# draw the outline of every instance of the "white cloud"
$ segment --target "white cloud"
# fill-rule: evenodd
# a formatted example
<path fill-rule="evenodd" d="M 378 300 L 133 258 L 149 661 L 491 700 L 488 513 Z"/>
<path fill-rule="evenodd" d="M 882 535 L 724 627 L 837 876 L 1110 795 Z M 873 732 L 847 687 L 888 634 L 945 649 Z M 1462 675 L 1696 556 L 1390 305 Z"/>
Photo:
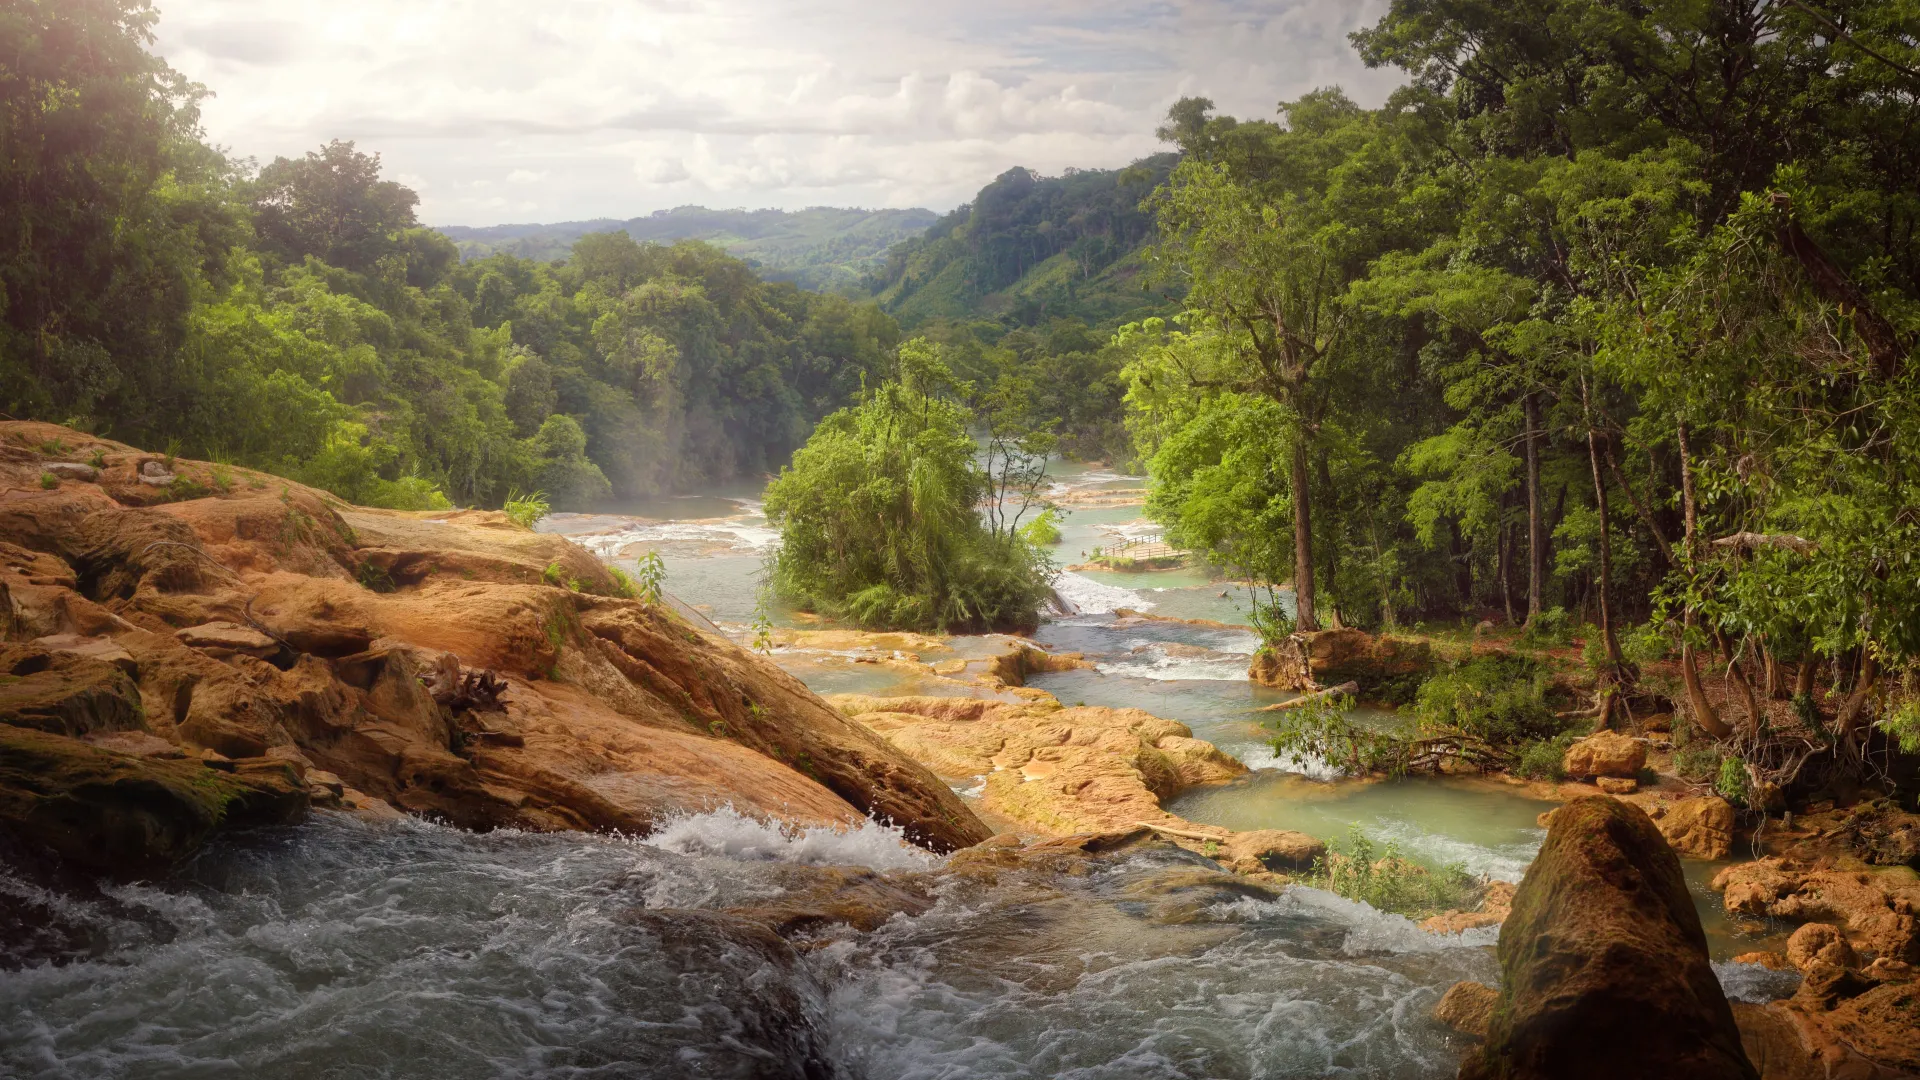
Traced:
<path fill-rule="evenodd" d="M 1378 102 L 1398 80 L 1392 72 L 1366 71 L 1346 43 L 1346 33 L 1376 20 L 1386 0 L 1182 0 L 972 0 L 883 5 L 862 0 L 546 0 L 163 0 L 158 47 L 174 66 L 217 93 L 203 111 L 210 137 L 244 156 L 294 155 L 338 137 L 382 153 L 388 172 L 420 190 L 422 219 L 439 224 L 487 224 L 504 211 L 541 220 L 631 216 L 692 201 L 718 206 L 919 205 L 945 210 L 1014 164 L 1053 174 L 1066 167 L 1114 167 L 1161 148 L 1151 134 L 1173 99 L 1203 93 L 1237 116 L 1270 116 L 1277 101 L 1336 82 L 1365 102 Z M 511 204 L 494 192 L 500 184 L 515 188 Z"/>

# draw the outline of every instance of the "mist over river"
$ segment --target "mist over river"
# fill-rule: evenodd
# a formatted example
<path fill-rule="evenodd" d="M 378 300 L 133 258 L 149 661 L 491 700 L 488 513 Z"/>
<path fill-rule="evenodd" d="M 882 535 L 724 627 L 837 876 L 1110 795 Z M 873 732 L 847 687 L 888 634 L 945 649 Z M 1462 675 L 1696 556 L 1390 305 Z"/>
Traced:
<path fill-rule="evenodd" d="M 885 826 L 786 833 L 723 808 L 676 821 L 648 837 L 460 831 L 414 820 L 379 824 L 324 810 L 296 828 L 223 838 L 165 883 L 107 887 L 91 897 L 55 895 L 0 869 L 0 888 L 56 907 L 90 934 L 87 958 L 0 972 L 0 1076 L 135 1078 L 843 1077 L 848 1078 L 1451 1077 L 1460 1046 L 1428 1013 L 1446 987 L 1462 979 L 1497 981 L 1493 928 L 1445 938 L 1331 894 L 1295 887 L 1274 901 L 1223 883 L 1212 861 L 1164 848 L 1095 859 L 1086 874 L 987 878 L 956 873 Z M 1188 570 L 1144 574 L 1065 572 L 1055 586 L 1075 610 L 1046 622 L 1037 638 L 1052 649 L 1084 652 L 1097 667 L 1030 679 L 1065 702 L 1137 707 L 1183 722 L 1257 771 L 1240 783 L 1191 791 L 1169 808 L 1188 819 L 1239 829 L 1281 827 L 1333 838 L 1354 824 L 1419 860 L 1517 881 L 1545 836 L 1534 820 L 1548 805 L 1488 786 L 1426 781 L 1331 783 L 1308 763 L 1276 761 L 1253 710 L 1289 696 L 1250 684 L 1244 671 L 1255 644 L 1226 588 Z M 775 541 L 751 490 L 723 490 L 546 522 L 629 568 L 642 550 L 660 552 L 675 599 L 732 634 L 748 636 L 763 556 Z M 898 914 L 870 933 L 835 926 L 792 944 L 723 912 L 773 901 L 804 884 L 814 867 L 859 867 L 916 877 L 935 899 L 923 914 Z M 1058 465 L 1055 491 L 1071 508 L 1056 560 L 1074 564 L 1093 547 L 1154 534 L 1130 493 L 1140 479 Z M 773 658 L 821 692 L 923 692 L 911 674 L 841 653 L 784 648 Z M 1759 968 L 1715 965 L 1730 993 L 1761 1000 L 1783 989 Z M 1702 904 L 1717 961 L 1748 948 L 1709 903 Z M 989 655 L 1001 641 L 957 638 L 923 660 Z M 1121 608 L 1228 625 L 1214 626 L 1116 616 Z M 1713 867 L 1689 863 L 1697 894 Z"/>

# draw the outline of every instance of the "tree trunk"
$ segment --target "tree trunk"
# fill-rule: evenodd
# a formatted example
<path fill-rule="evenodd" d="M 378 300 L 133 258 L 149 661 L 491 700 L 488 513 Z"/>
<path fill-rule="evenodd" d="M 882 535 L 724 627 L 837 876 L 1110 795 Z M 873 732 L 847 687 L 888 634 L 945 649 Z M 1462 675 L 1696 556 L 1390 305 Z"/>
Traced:
<path fill-rule="evenodd" d="M 1834 724 L 1836 734 L 1843 739 L 1851 738 L 1855 733 L 1867 702 L 1877 684 L 1878 662 L 1872 650 L 1863 645 L 1861 662 L 1854 687 L 1839 709 Z"/>
<path fill-rule="evenodd" d="M 1507 624 L 1512 626 L 1515 622 L 1515 612 L 1512 575 L 1512 557 L 1511 528 L 1503 524 L 1499 534 L 1498 555 L 1504 612 Z"/>
<path fill-rule="evenodd" d="M 1689 706 L 1696 723 L 1714 738 L 1727 738 L 1733 730 L 1720 717 L 1706 697 L 1699 676 L 1691 636 L 1696 618 L 1690 605 L 1684 610 L 1681 667 Z M 1681 422 L 1677 430 L 1681 470 L 1684 526 L 1682 564 L 1691 574 L 1691 563 L 1696 550 L 1697 519 L 1687 426 Z"/>
<path fill-rule="evenodd" d="M 1796 676 L 1793 694 L 1795 698 L 1811 698 L 1817 669 L 1817 658 L 1810 647 L 1803 651 Z"/>
<path fill-rule="evenodd" d="M 1318 630 L 1319 626 L 1315 611 L 1315 592 L 1312 553 L 1311 510 L 1309 490 L 1309 461 L 1305 430 L 1296 433 L 1292 456 L 1291 475 L 1295 544 L 1294 588 L 1296 599 L 1296 628 L 1302 631 Z"/>
<path fill-rule="evenodd" d="M 1623 674 L 1625 665 L 1613 624 L 1611 604 L 1611 555 L 1608 500 L 1605 481 L 1601 466 L 1601 457 L 1596 430 L 1589 420 L 1587 431 L 1591 471 L 1595 489 L 1596 507 L 1600 523 L 1599 544 L 1599 580 L 1597 584 L 1601 633 L 1608 661 L 1617 675 Z M 1587 388 L 1583 377 L 1582 386 L 1583 400 L 1587 394 Z"/>
<path fill-rule="evenodd" d="M 1543 513 L 1544 509 L 1540 484 L 1540 424 L 1538 399 L 1530 392 L 1523 398 L 1527 429 L 1524 441 L 1526 475 L 1525 486 L 1527 503 L 1529 552 L 1528 563 L 1528 624 L 1542 613 L 1546 577 L 1547 537 Z"/>

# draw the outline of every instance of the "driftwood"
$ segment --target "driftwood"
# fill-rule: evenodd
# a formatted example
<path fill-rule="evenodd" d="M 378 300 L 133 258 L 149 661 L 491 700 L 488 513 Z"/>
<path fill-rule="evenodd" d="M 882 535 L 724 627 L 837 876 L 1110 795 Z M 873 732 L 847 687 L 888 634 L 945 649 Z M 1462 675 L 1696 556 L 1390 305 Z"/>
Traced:
<path fill-rule="evenodd" d="M 509 686 L 497 673 L 489 669 L 465 669 L 451 653 L 443 653 L 434 671 L 420 678 L 436 703 L 456 713 L 463 711 L 484 712 L 503 711 L 499 700 Z"/>
<path fill-rule="evenodd" d="M 1232 835 L 1230 831 L 1224 831 L 1220 834 L 1211 834 L 1188 830 L 1179 829 L 1143 821 L 1135 821 L 1135 825 L 1149 829 L 1156 832 L 1192 840 L 1221 842 L 1226 840 Z"/>
<path fill-rule="evenodd" d="M 1350 681 L 1339 685 L 1305 694 L 1298 698 L 1264 707 L 1258 711 L 1267 712 L 1284 711 L 1304 707 L 1326 699 L 1343 695 L 1353 696 L 1359 693 L 1358 682 Z"/>
<path fill-rule="evenodd" d="M 1773 548 L 1793 551 L 1803 556 L 1811 556 L 1819 550 L 1819 544 L 1801 537 L 1788 534 L 1765 534 L 1750 532 L 1741 532 L 1711 541 L 1711 546 L 1734 552 L 1749 552 L 1762 548 Z"/>

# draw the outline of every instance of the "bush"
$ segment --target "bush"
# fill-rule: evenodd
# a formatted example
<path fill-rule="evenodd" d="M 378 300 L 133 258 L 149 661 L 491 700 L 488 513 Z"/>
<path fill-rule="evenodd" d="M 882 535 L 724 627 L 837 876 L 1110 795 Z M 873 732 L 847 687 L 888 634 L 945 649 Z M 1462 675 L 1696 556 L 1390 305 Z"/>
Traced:
<path fill-rule="evenodd" d="M 1423 726 L 1465 732 L 1493 745 L 1513 745 L 1557 735 L 1560 726 L 1546 697 L 1549 682 L 1547 670 L 1537 661 L 1525 656 L 1487 656 L 1470 660 L 1425 680 L 1418 691 L 1415 708 Z"/>
<path fill-rule="evenodd" d="M 1628 631 L 1622 638 L 1620 642 L 1624 658 L 1632 664 L 1643 665 L 1667 659 L 1673 652 L 1673 644 L 1668 635 L 1660 624 L 1651 621 Z"/>
<path fill-rule="evenodd" d="M 1305 880 L 1307 885 L 1368 904 L 1378 910 L 1418 918 L 1473 906 L 1484 886 L 1458 863 L 1433 870 L 1404 858 L 1395 843 L 1390 842 L 1378 850 L 1357 825 L 1353 825 L 1344 844 L 1337 839 L 1328 842 L 1328 854 L 1317 861 Z"/>
<path fill-rule="evenodd" d="M 59 477 L 50 472 L 43 472 L 40 477 L 39 481 L 40 485 L 43 489 L 50 490 L 57 488 L 60 483 Z"/>
<path fill-rule="evenodd" d="M 1527 779 L 1557 781 L 1565 779 L 1564 761 L 1567 750 L 1578 736 L 1575 732 L 1567 731 L 1548 739 L 1539 739 L 1526 743 L 1522 749 L 1513 773 Z"/>
<path fill-rule="evenodd" d="M 1729 756 L 1721 760 L 1714 785 L 1716 792 L 1737 806 L 1745 806 L 1749 796 L 1749 780 L 1745 762 L 1737 756 Z"/>
<path fill-rule="evenodd" d="M 1529 648 L 1553 648 L 1569 646 L 1572 641 L 1572 621 L 1564 608 L 1554 607 L 1535 616 L 1516 640 L 1519 645 Z"/>
<path fill-rule="evenodd" d="M 1061 543 L 1062 535 L 1058 526 L 1062 515 L 1057 509 L 1048 506 L 1042 513 L 1020 529 L 1021 536 L 1028 543 L 1036 547 L 1047 547 Z"/>
<path fill-rule="evenodd" d="M 1722 754 L 1711 741 L 1694 739 L 1674 751 L 1673 763 L 1676 774 L 1682 778 L 1697 783 L 1717 782 L 1722 768 Z"/>

